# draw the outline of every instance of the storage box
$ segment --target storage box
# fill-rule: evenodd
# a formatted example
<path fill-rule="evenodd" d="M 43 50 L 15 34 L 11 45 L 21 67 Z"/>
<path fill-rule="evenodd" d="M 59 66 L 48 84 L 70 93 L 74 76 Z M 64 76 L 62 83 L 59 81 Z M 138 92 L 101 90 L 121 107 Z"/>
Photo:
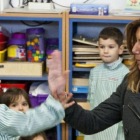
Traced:
<path fill-rule="evenodd" d="M 3 35 L 2 31 L 1 33 L 0 31 L 0 42 L 7 42 L 8 38 L 7 36 Z"/>
<path fill-rule="evenodd" d="M 104 4 L 84 4 L 86 3 L 78 4 L 74 4 L 74 3 L 70 5 L 70 14 L 74 14 L 89 15 L 99 15 L 103 16 L 104 15 L 108 15 L 109 7 L 108 5 Z"/>
<path fill-rule="evenodd" d="M 43 74 L 43 62 L 2 62 L 4 63 L 0 63 L 0 76 L 20 76 L 33 77 L 31 76 L 36 77 L 41 77 Z"/>
<path fill-rule="evenodd" d="M 31 95 L 33 94 L 29 94 L 31 105 L 34 107 L 38 106 L 46 100 L 48 96 L 48 94 L 39 94 L 36 96 Z"/>
<path fill-rule="evenodd" d="M 7 49 L 6 49 L 2 51 L 0 51 L 0 63 L 4 61 L 6 54 Z"/>
<path fill-rule="evenodd" d="M 84 140 L 84 136 L 77 136 L 76 140 Z"/>
<path fill-rule="evenodd" d="M 24 82 L 20 83 L 0 83 L 0 88 L 4 91 L 8 89 L 9 88 L 13 87 L 22 88 L 22 89 L 27 90 L 28 86 L 28 82 Z"/>
<path fill-rule="evenodd" d="M 0 42 L 0 51 L 4 51 L 2 50 L 6 49 L 7 42 Z"/>

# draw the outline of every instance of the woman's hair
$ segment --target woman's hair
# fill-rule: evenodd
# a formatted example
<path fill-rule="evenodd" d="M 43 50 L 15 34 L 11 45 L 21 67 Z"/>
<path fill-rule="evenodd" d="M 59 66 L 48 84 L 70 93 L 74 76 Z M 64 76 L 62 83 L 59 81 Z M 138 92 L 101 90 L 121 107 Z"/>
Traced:
<path fill-rule="evenodd" d="M 100 33 L 98 39 L 102 38 L 103 39 L 105 40 L 110 38 L 111 39 L 112 39 L 117 43 L 119 47 L 123 44 L 123 35 L 121 31 L 117 28 L 113 27 L 107 27 L 103 29 Z"/>
<path fill-rule="evenodd" d="M 30 101 L 29 96 L 25 90 L 20 88 L 14 87 L 10 87 L 12 88 L 9 88 L 6 92 L 2 94 L 0 101 L 1 104 L 6 104 L 8 106 L 12 103 L 18 100 L 19 100 L 20 97 L 23 96 L 27 102 L 30 108 L 31 106 L 31 105 Z"/>
<path fill-rule="evenodd" d="M 128 75 L 128 90 L 129 88 L 132 92 L 137 93 L 139 92 L 140 82 L 140 71 L 138 67 L 137 62 L 135 59 L 135 57 L 133 57 L 132 60 L 132 64 L 130 68 L 130 73 Z M 132 22 L 127 25 L 125 30 L 127 42 L 127 46 L 131 54 L 133 54 L 132 50 L 134 45 L 135 45 L 136 41 L 137 41 L 136 36 L 136 32 L 137 30 L 140 26 L 140 20 L 136 20 Z"/>

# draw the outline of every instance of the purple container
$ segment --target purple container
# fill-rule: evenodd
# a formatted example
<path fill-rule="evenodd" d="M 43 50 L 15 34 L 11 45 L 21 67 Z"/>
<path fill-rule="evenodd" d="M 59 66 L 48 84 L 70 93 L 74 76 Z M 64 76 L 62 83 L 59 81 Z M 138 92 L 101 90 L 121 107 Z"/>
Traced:
<path fill-rule="evenodd" d="M 8 57 L 8 61 L 26 61 L 26 39 L 16 39 L 12 38 L 14 39 L 9 39 L 8 42 L 8 48 L 7 53 L 8 51 L 7 55 Z M 11 55 L 10 51 L 11 53 L 11 49 L 12 51 L 15 55 L 13 55 L 15 56 Z"/>
<path fill-rule="evenodd" d="M 59 39 L 57 38 L 49 38 L 46 40 L 47 46 L 46 53 L 47 55 L 51 55 L 51 54 L 54 50 L 59 49 L 58 45 L 59 43 Z"/>
<path fill-rule="evenodd" d="M 30 28 L 26 30 L 27 38 L 28 36 L 27 47 L 28 53 L 27 58 L 28 56 L 28 61 L 34 62 L 38 62 L 45 61 L 45 40 L 44 36 L 45 30 L 42 28 Z"/>
<path fill-rule="evenodd" d="M 26 33 L 29 34 L 44 34 L 45 32 L 46 31 L 42 28 L 30 28 L 26 30 Z"/>
<path fill-rule="evenodd" d="M 14 39 L 9 39 L 8 42 L 9 45 L 26 45 L 26 39 L 16 39 L 12 38 Z"/>
<path fill-rule="evenodd" d="M 11 38 L 16 39 L 26 39 L 26 34 L 24 33 L 13 33 L 11 36 Z"/>
<path fill-rule="evenodd" d="M 48 94 L 39 94 L 36 96 L 32 96 L 32 94 L 29 94 L 31 104 L 33 107 L 37 107 L 38 106 L 46 100 L 48 96 Z"/>

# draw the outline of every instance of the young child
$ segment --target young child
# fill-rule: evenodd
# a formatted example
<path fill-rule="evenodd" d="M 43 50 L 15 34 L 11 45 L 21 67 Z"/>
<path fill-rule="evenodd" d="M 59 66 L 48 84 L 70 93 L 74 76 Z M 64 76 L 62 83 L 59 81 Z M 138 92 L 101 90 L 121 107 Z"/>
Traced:
<path fill-rule="evenodd" d="M 99 37 L 99 52 L 100 56 L 103 61 L 104 62 L 100 65 L 94 68 L 90 71 L 89 82 L 89 91 L 87 99 L 90 103 L 91 109 L 95 108 L 97 106 L 106 99 L 109 98 L 112 93 L 116 91 L 116 89 L 118 86 L 122 81 L 124 77 L 129 71 L 127 67 L 122 63 L 122 58 L 118 56 L 123 53 L 123 44 L 122 46 L 123 39 L 123 35 L 120 30 L 114 27 L 106 27 L 100 32 Z M 124 140 L 124 136 L 123 132 L 122 123 L 118 123 L 120 124 L 116 124 L 109 128 L 99 133 L 92 135 L 86 135 L 84 139 L 85 140 L 93 140 L 91 139 L 98 140 Z"/>
<path fill-rule="evenodd" d="M 19 88 L 13 87 L 11 88 L 10 88 L 4 93 L 3 94 L 1 97 L 1 99 L 0 103 L 3 104 L 7 105 L 9 108 L 15 111 L 20 111 L 24 113 L 26 113 L 27 110 L 29 110 L 29 108 L 32 108 L 29 97 L 25 90 Z M 46 136 L 45 138 L 45 133 L 43 132 L 38 133 L 33 135 L 34 136 L 24 137 L 19 138 L 22 140 L 34 140 L 38 137 L 39 140 L 39 137 L 43 139 L 40 140 L 47 140 Z M 2 136 L 3 134 L 1 136 L 1 132 L 0 134 L 0 137 L 4 137 Z M 6 135 L 4 136 L 5 138 L 6 136 Z"/>
<path fill-rule="evenodd" d="M 1 95 L 0 103 L 3 104 L 7 105 L 11 110 L 18 111 L 25 113 L 30 109 L 28 108 L 31 108 L 30 100 L 28 95 L 25 90 L 19 88 L 13 87 L 11 88 L 9 88 L 6 92 Z M 7 140 L 11 139 L 16 140 L 20 140 L 18 139 L 25 140 L 36 140 L 38 137 L 38 140 L 39 140 L 40 137 L 40 140 L 46 140 L 45 136 L 41 135 L 44 133 L 42 132 L 43 133 L 38 133 L 32 136 L 27 137 L 13 136 L 12 134 L 12 136 L 8 134 L 3 132 L 2 130 L 0 133 L 0 140 L 2 139 Z M 50 119 L 49 118 L 50 118 L 52 117 L 50 116 L 55 114 L 53 112 L 52 114 L 48 114 L 49 117 L 48 116 L 49 122 L 53 121 Z M 52 124 L 52 127 L 56 125 L 54 124 Z M 55 118 L 58 119 L 58 116 Z M 43 109 L 42 111 L 44 112 Z M 14 122 L 17 123 L 19 122 Z M 38 130 L 39 132 L 39 127 Z M 50 94 L 49 96 L 51 96 Z M 53 116 L 52 118 L 53 120 Z M 39 121 L 38 119 L 37 121 Z M 47 123 L 47 119 L 46 122 Z M 62 105 L 63 107 L 63 104 Z"/>

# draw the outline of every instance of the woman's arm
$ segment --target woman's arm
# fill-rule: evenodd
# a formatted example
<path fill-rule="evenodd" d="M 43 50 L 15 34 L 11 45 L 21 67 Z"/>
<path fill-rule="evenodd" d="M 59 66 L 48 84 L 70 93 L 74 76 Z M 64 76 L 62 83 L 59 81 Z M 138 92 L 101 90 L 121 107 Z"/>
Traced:
<path fill-rule="evenodd" d="M 90 111 L 86 110 L 85 110 L 80 106 L 77 104 L 76 103 L 65 111 L 65 118 L 64 120 L 74 128 L 85 134 L 93 134 L 101 131 L 105 129 L 122 120 L 123 101 L 125 92 L 126 90 L 126 85 L 127 87 L 126 80 L 127 79 L 126 77 L 122 84 L 118 87 L 117 91 L 111 95 L 111 97 L 106 100 L 94 109 Z"/>

